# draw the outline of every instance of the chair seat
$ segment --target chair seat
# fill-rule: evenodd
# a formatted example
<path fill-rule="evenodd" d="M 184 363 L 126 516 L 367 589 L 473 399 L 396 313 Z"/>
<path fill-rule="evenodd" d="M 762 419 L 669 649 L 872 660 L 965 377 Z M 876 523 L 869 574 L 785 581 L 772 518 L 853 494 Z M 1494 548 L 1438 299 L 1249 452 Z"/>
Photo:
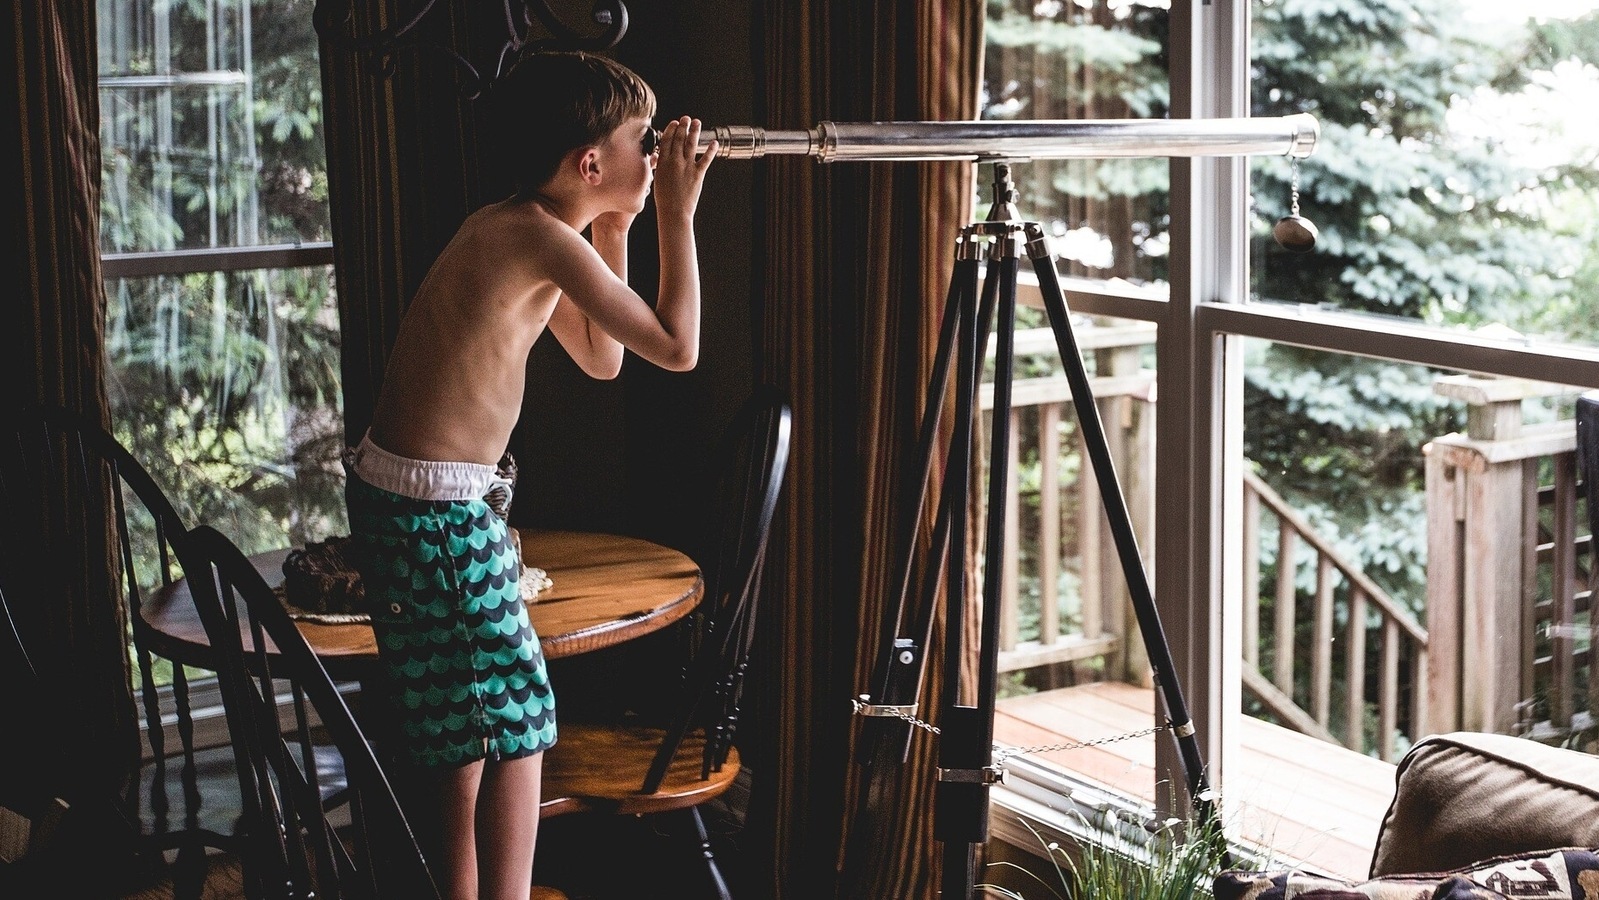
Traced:
<path fill-rule="evenodd" d="M 663 729 L 609 726 L 572 723 L 562 726 L 557 744 L 546 753 L 543 761 L 541 818 L 583 811 L 600 811 L 618 814 L 646 814 L 691 808 L 726 792 L 741 768 L 736 748 L 730 750 L 724 766 L 701 779 L 704 738 L 702 731 L 686 735 L 658 791 L 651 794 L 640 793 L 644 778 L 664 737 Z"/>

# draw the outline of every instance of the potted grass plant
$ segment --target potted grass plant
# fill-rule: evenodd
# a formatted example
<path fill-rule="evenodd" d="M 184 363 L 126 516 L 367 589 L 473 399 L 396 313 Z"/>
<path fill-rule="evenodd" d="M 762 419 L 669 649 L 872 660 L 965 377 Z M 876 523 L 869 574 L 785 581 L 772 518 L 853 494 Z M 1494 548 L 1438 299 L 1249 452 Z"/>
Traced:
<path fill-rule="evenodd" d="M 1006 867 L 1022 873 L 1022 878 L 1036 883 L 1038 890 L 1022 890 L 988 883 L 978 885 L 994 896 L 1015 900 L 1145 900 L 1195 900 L 1212 897 L 1212 881 L 1227 862 L 1226 842 L 1215 823 L 1195 824 L 1172 818 L 1156 827 L 1139 829 L 1145 837 L 1133 838 L 1125 822 L 1118 822 L 1113 810 L 1087 830 L 1107 837 L 1102 842 L 1083 841 L 1074 852 L 1058 843 L 1046 839 L 1026 821 L 1022 823 L 1040 844 L 1056 878 L 1052 879 L 1010 861 L 996 861 L 990 867 Z"/>

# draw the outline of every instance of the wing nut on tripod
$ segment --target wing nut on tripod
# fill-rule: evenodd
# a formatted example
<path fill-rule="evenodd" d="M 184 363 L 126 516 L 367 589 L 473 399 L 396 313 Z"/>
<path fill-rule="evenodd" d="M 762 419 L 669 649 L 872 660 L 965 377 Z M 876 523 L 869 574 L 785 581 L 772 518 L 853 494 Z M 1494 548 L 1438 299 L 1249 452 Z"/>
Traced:
<path fill-rule="evenodd" d="M 1048 240 L 1042 227 L 1038 222 L 1028 221 L 1024 225 L 1026 253 L 1029 259 L 1034 261 L 1052 258 Z"/>

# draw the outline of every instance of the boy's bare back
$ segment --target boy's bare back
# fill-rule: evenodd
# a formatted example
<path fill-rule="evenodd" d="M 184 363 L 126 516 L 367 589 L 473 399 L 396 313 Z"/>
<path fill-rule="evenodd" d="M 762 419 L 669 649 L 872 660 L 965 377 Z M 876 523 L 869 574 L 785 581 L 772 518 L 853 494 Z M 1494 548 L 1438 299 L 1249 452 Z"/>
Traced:
<path fill-rule="evenodd" d="M 407 311 L 390 358 L 371 427 L 372 441 L 385 450 L 412 459 L 495 464 L 503 454 L 522 407 L 528 354 L 540 335 L 549 329 L 583 370 L 596 378 L 612 378 L 619 372 L 624 346 L 657 365 L 674 370 L 690 369 L 697 359 L 700 299 L 692 220 L 704 175 L 716 147 L 696 156 L 700 123 L 685 117 L 667 124 L 655 155 L 644 155 L 639 140 L 650 128 L 647 118 L 628 120 L 597 146 L 575 150 L 536 196 L 494 203 L 471 214 L 432 266 Z M 626 233 L 651 192 L 654 181 L 661 262 L 659 299 L 653 308 L 626 284 Z M 591 242 L 580 233 L 591 228 Z"/>

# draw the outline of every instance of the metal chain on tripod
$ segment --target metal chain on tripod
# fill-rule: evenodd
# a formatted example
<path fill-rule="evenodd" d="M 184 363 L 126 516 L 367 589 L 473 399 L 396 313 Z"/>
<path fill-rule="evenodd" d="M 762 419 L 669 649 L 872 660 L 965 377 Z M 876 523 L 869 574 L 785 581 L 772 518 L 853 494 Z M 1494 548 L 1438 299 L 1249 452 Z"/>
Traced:
<path fill-rule="evenodd" d="M 1171 722 L 1167 720 L 1145 729 L 1084 741 L 1022 747 L 1005 747 L 994 745 L 993 767 L 1002 767 L 1008 759 L 1018 756 L 1051 752 L 1084 749 L 1157 734 L 1172 728 Z M 941 734 L 941 728 L 898 708 L 876 707 L 882 711 L 869 714 L 901 719 L 914 727 L 928 732 L 936 736 Z M 871 705 L 861 700 L 851 700 L 853 714 L 866 716 Z"/>
<path fill-rule="evenodd" d="M 995 745 L 993 764 L 997 766 L 1003 766 L 1006 760 L 1016 756 L 1058 751 L 1083 749 L 1156 734 L 1172 727 L 1168 720 L 1160 724 L 1144 729 L 1081 742 L 1068 742 L 1055 744 L 1005 748 Z"/>

